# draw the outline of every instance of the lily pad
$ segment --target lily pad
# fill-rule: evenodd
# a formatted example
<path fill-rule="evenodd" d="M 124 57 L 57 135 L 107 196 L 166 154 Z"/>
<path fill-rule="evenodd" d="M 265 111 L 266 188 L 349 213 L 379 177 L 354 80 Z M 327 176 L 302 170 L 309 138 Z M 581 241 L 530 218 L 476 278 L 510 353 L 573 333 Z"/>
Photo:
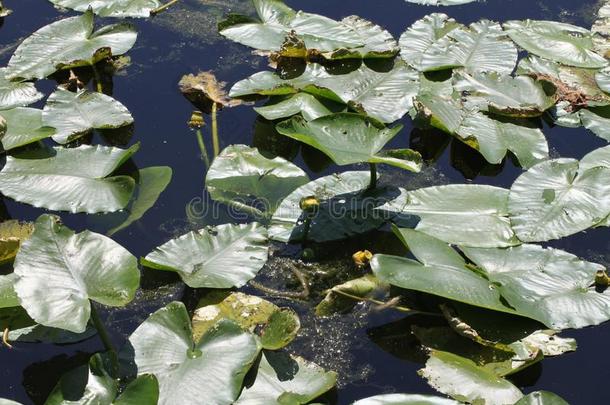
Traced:
<path fill-rule="evenodd" d="M 89 10 L 80 16 L 67 18 L 50 24 L 40 29 L 22 42 L 16 50 L 9 62 L 5 76 L 9 80 L 20 79 L 42 79 L 58 70 L 74 67 L 92 65 L 112 55 L 120 55 L 125 53 L 134 45 L 137 35 L 135 28 L 131 24 L 123 23 L 115 24 L 106 26 L 94 32 L 94 21 L 93 12 Z"/>
<path fill-rule="evenodd" d="M 206 187 L 212 199 L 224 202 L 237 208 L 244 207 L 252 207 L 257 216 L 264 217 L 273 213 L 283 198 L 299 187 L 309 182 L 309 178 L 305 172 L 295 165 L 280 157 L 269 159 L 262 155 L 257 149 L 243 145 L 233 145 L 226 148 L 215 158 L 206 175 Z"/>
<path fill-rule="evenodd" d="M 277 125 L 276 129 L 280 133 L 307 144 L 326 153 L 337 165 L 345 165 L 364 162 L 373 163 L 383 163 L 416 172 L 421 169 L 422 159 L 418 152 L 411 150 L 404 150 L 396 157 L 380 151 L 402 128 L 401 124 L 388 129 L 381 123 L 373 119 L 358 114 L 348 113 L 339 113 L 323 117 L 309 122 L 298 116 Z"/>
<path fill-rule="evenodd" d="M 503 24 L 505 30 L 512 40 L 529 52 L 535 55 L 570 66 L 588 68 L 603 68 L 607 63 L 604 57 L 594 52 L 593 34 L 589 30 L 565 23 L 553 21 L 543 21 L 531 20 L 519 21 L 513 20 Z"/>
<path fill-rule="evenodd" d="M 556 394 L 546 391 L 536 391 L 527 395 L 513 405 L 568 405 L 568 403 Z"/>
<path fill-rule="evenodd" d="M 6 78 L 7 68 L 0 68 L 0 110 L 6 110 L 18 107 L 26 106 L 34 103 L 42 99 L 45 95 L 36 89 L 35 84 L 31 82 L 11 81 Z"/>
<path fill-rule="evenodd" d="M 122 127 L 133 123 L 133 118 L 128 110 L 119 102 L 111 97 L 101 93 L 91 92 L 84 89 L 75 93 L 59 88 L 49 97 L 44 108 L 42 116 L 43 124 L 56 129 L 53 139 L 57 142 L 63 144 L 70 142 L 88 133 L 93 129 L 110 129 Z"/>
<path fill-rule="evenodd" d="M 513 231 L 508 216 L 508 190 L 501 188 L 484 185 L 463 185 L 456 184 L 424 188 L 412 191 L 401 190 L 400 196 L 379 209 L 395 212 L 401 216 L 415 215 L 420 218 L 415 229 L 419 231 L 449 243 L 475 247 L 506 247 L 520 244 Z"/>
<path fill-rule="evenodd" d="M 8 220 L 0 223 L 0 264 L 3 264 L 14 259 L 22 243 L 30 237 L 34 229 L 33 224 L 29 222 L 21 222 L 17 220 Z"/>
<path fill-rule="evenodd" d="M 105 236 L 88 231 L 77 234 L 60 223 L 59 217 L 45 214 L 37 219 L 33 234 L 21 247 L 15 261 L 15 273 L 18 278 L 15 283 L 15 288 L 21 304 L 36 322 L 45 326 L 60 328 L 77 333 L 84 332 L 90 317 L 91 305 L 89 299 L 108 306 L 124 306 L 132 300 L 139 285 L 140 276 L 136 258 L 121 246 Z"/>
<path fill-rule="evenodd" d="M 7 157 L 7 161 L 0 173 L 0 192 L 6 196 L 22 202 L 52 210 L 93 213 L 118 211 L 128 204 L 135 186 L 135 181 L 129 176 L 109 176 L 138 150 L 140 144 L 136 144 L 126 150 L 112 147 L 83 145 L 79 147 L 70 149 L 57 147 L 30 153 L 24 153 Z"/>
<path fill-rule="evenodd" d="M 55 129 L 44 125 L 42 121 L 43 111 L 38 109 L 25 107 L 20 107 L 0 112 L 0 116 L 6 120 L 7 131 L 0 138 L 4 150 L 10 150 L 47 138 L 55 134 Z"/>
<path fill-rule="evenodd" d="M 6 275 L 0 275 L 0 308 L 9 308 L 16 307 L 20 305 L 17 295 L 14 289 L 14 284 L 17 279 L 17 275 L 14 273 L 10 273 Z"/>
<path fill-rule="evenodd" d="M 458 405 L 459 402 L 449 399 L 441 397 L 427 395 L 409 394 L 385 394 L 366 398 L 354 402 L 353 405 Z"/>
<path fill-rule="evenodd" d="M 93 2 L 89 0 L 49 0 L 58 7 L 72 9 L 76 11 L 85 12 L 91 9 L 97 15 L 101 17 L 151 17 L 151 11 L 159 7 L 163 4 L 160 0 L 112 0 L 101 2 Z"/>
<path fill-rule="evenodd" d="M 335 372 L 328 372 L 318 365 L 309 362 L 299 357 L 280 352 L 264 351 L 258 367 L 255 382 L 251 386 L 246 385 L 235 405 L 257 405 L 261 404 L 276 405 L 290 404 L 297 405 L 307 404 L 332 388 L 336 384 L 337 376 Z"/>
<path fill-rule="evenodd" d="M 269 250 L 266 229 L 258 223 L 236 225 L 228 224 L 206 227 L 196 231 L 192 231 L 175 239 L 171 240 L 160 246 L 140 260 L 142 265 L 155 269 L 175 272 L 179 274 L 186 284 L 194 288 L 225 288 L 240 287 L 256 276 L 257 272 L 263 267 L 267 260 Z"/>
<path fill-rule="evenodd" d="M 159 384 L 159 405 L 165 405 L 178 403 L 187 404 L 199 404 L 204 397 L 206 402 L 221 405 L 230 405 L 238 398 L 245 376 L 259 354 L 260 345 L 254 335 L 244 331 L 236 324 L 228 320 L 221 320 L 197 342 L 193 342 L 191 324 L 187 310 L 182 302 L 173 302 L 155 312 L 135 330 L 129 339 L 129 344 L 121 353 L 121 358 L 127 362 L 133 362 L 138 375 L 152 374 L 157 377 Z"/>
<path fill-rule="evenodd" d="M 262 107 L 255 107 L 254 110 L 268 120 L 275 120 L 290 117 L 297 114 L 301 114 L 305 120 L 310 121 L 333 113 L 315 97 L 306 93 L 298 93 L 290 97 L 274 104 L 266 105 Z"/>

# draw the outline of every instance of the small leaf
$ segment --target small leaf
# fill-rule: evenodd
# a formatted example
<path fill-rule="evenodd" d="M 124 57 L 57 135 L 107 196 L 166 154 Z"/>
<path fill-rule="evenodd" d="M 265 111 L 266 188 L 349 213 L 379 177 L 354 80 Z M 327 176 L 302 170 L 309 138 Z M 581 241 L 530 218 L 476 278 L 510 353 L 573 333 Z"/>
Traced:
<path fill-rule="evenodd" d="M 44 94 L 38 91 L 33 83 L 29 82 L 11 81 L 6 78 L 7 68 L 0 68 L 0 110 L 8 110 L 14 108 L 27 106 L 41 100 L 44 96 Z"/>

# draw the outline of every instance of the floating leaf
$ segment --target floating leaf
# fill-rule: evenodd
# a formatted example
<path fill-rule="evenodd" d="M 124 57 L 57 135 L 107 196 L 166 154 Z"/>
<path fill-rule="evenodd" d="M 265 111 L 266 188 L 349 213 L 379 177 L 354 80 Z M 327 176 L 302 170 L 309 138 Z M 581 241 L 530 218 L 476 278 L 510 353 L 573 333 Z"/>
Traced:
<path fill-rule="evenodd" d="M 557 331 L 551 330 L 543 330 L 535 332 L 521 340 L 526 345 L 537 348 L 546 356 L 557 356 L 569 352 L 575 351 L 577 348 L 577 344 L 575 339 L 556 336 Z"/>
<path fill-rule="evenodd" d="M 583 126 L 598 136 L 610 142 L 610 107 L 594 107 L 589 109 L 582 109 L 577 112 Z"/>
<path fill-rule="evenodd" d="M 11 81 L 6 78 L 7 68 L 0 68 L 0 110 L 6 110 L 18 107 L 26 106 L 34 103 L 40 100 L 44 97 L 44 94 L 38 91 L 33 83 L 29 82 Z"/>
<path fill-rule="evenodd" d="M 93 213 L 118 211 L 128 204 L 136 183 L 131 177 L 125 176 L 107 177 L 138 150 L 140 144 L 136 144 L 127 150 L 111 147 L 83 145 L 79 147 L 67 149 L 58 147 L 37 152 L 33 155 L 26 153 L 7 157 L 7 161 L 0 174 L 0 191 L 6 196 L 33 206 L 56 210 Z"/>
<path fill-rule="evenodd" d="M 74 93 L 59 87 L 48 99 L 43 111 L 42 118 L 44 125 L 55 128 L 56 132 L 52 139 L 61 144 L 70 142 L 88 133 L 93 129 L 110 129 L 122 127 L 133 123 L 133 118 L 125 106 L 111 97 L 101 93 L 91 92 L 84 89 Z"/>
<path fill-rule="evenodd" d="M 121 246 L 105 236 L 88 231 L 77 234 L 60 223 L 59 217 L 44 214 L 36 220 L 34 233 L 21 247 L 15 261 L 15 273 L 18 277 L 15 283 L 15 288 L 21 304 L 35 321 L 42 325 L 64 329 L 77 333 L 85 332 L 90 315 L 90 300 L 109 306 L 124 306 L 132 300 L 139 285 L 140 276 L 136 258 Z"/>
<path fill-rule="evenodd" d="M 157 377 L 159 384 L 159 405 L 176 404 L 174 403 L 191 404 L 201 403 L 202 397 L 210 404 L 227 405 L 234 403 L 240 392 L 244 377 L 259 354 L 260 346 L 253 334 L 243 331 L 237 324 L 227 320 L 221 320 L 197 342 L 193 341 L 191 325 L 188 312 L 182 302 L 173 302 L 155 312 L 135 330 L 129 339 L 130 345 L 121 352 L 121 358 L 135 364 L 138 375 L 152 374 Z"/>
<path fill-rule="evenodd" d="M 432 351 L 424 369 L 418 372 L 427 379 L 429 384 L 439 391 L 461 401 L 472 403 L 483 403 L 487 405 L 501 405 L 512 404 L 521 399 L 523 395 L 520 390 L 509 381 L 499 377 L 490 371 L 478 366 L 470 360 L 448 352 Z"/>
<path fill-rule="evenodd" d="M 459 405 L 459 403 L 450 399 L 435 396 L 411 394 L 386 394 L 365 398 L 354 402 L 353 405 Z"/>
<path fill-rule="evenodd" d="M 388 129 L 381 123 L 375 120 L 358 114 L 348 113 L 339 113 L 323 117 L 309 122 L 302 118 L 297 116 L 276 126 L 277 132 L 307 144 L 325 153 L 338 165 L 345 165 L 364 162 L 373 163 L 383 163 L 417 172 L 421 169 L 422 159 L 418 152 L 406 150 L 397 157 L 381 152 L 382 148 L 402 129 L 401 124 Z"/>
<path fill-rule="evenodd" d="M 16 293 L 14 289 L 14 284 L 17 279 L 17 275 L 14 273 L 10 273 L 6 275 L 0 275 L 0 308 L 10 308 L 20 306 L 19 301 Z"/>
<path fill-rule="evenodd" d="M 95 14 L 101 17 L 151 17 L 151 11 L 159 7 L 163 4 L 160 0 L 108 0 L 101 2 L 92 2 L 89 0 L 49 0 L 54 4 L 59 7 L 72 9 L 81 12 L 85 12 L 92 9 Z"/>
<path fill-rule="evenodd" d="M 17 220 L 8 220 L 0 223 L 0 264 L 3 264 L 14 259 L 22 243 L 30 237 L 33 231 L 33 224 L 29 222 L 21 222 Z"/>
<path fill-rule="evenodd" d="M 267 261 L 268 253 L 267 231 L 262 225 L 255 223 L 236 225 L 228 224 L 206 227 L 196 231 L 192 231 L 175 239 L 173 239 L 158 247 L 141 260 L 141 264 L 154 269 L 177 272 L 186 284 L 194 288 L 224 288 L 241 287 L 254 277 Z"/>
<path fill-rule="evenodd" d="M 215 158 L 206 175 L 206 187 L 212 199 L 234 205 L 237 209 L 254 204 L 254 209 L 258 216 L 263 216 L 273 213 L 282 199 L 299 187 L 309 182 L 307 174 L 294 164 L 280 157 L 269 159 L 263 156 L 256 148 L 252 148 L 245 145 L 233 145 L 226 148 Z"/>
<path fill-rule="evenodd" d="M 12 10 L 7 8 L 2 5 L 2 2 L 0 2 L 0 18 L 3 18 L 11 14 L 12 12 Z M 11 401 L 5 400 L 10 403 Z M 0 399 L 0 403 L 2 400 L 4 399 Z"/>
<path fill-rule="evenodd" d="M 299 319 L 296 313 L 288 308 L 280 308 L 274 304 L 261 298 L 237 292 L 228 293 L 223 291 L 213 291 L 206 295 L 199 303 L 193 315 L 193 337 L 195 342 L 199 341 L 201 337 L 221 319 L 228 319 L 236 323 L 249 332 L 255 332 L 259 326 L 263 326 L 260 331 L 262 348 L 274 350 L 279 349 L 290 343 L 295 337 L 300 327 Z"/>
<path fill-rule="evenodd" d="M 508 190 L 501 188 L 484 185 L 449 185 L 424 188 L 412 191 L 401 190 L 400 197 L 379 208 L 405 215 L 414 215 L 420 218 L 415 229 L 419 231 L 449 243 L 477 247 L 505 247 L 520 244 L 513 231 L 508 216 Z"/>
<path fill-rule="evenodd" d="M 337 377 L 336 373 L 326 371 L 322 368 L 299 357 L 280 352 L 264 351 L 258 367 L 254 383 L 250 386 L 245 386 L 235 405 L 281 405 L 286 404 L 297 405 L 306 404 L 334 387 Z"/>
<path fill-rule="evenodd" d="M 318 64 L 308 64 L 304 73 L 297 78 L 285 80 L 275 73 L 269 72 L 260 72 L 235 84 L 230 91 L 230 97 L 241 97 L 254 94 L 265 95 L 284 95 L 296 93 L 302 91 L 337 102 L 345 103 L 351 108 L 366 114 L 383 122 L 390 123 L 402 118 L 413 106 L 413 97 L 417 94 L 419 85 L 419 73 L 403 63 L 397 62 L 389 72 L 378 72 L 371 69 L 364 64 L 356 70 L 346 74 L 338 75 L 333 75 L 327 72 L 323 66 Z"/>
<path fill-rule="evenodd" d="M 301 114 L 305 120 L 310 121 L 333 113 L 315 97 L 306 93 L 298 93 L 292 96 L 274 104 L 266 105 L 262 107 L 255 107 L 254 110 L 268 120 L 275 120 L 290 117 L 297 114 Z"/>
<path fill-rule="evenodd" d="M 27 79 L 42 79 L 60 69 L 82 66 L 92 65 L 112 55 L 120 55 L 125 53 L 134 45 L 137 35 L 136 30 L 131 24 L 123 23 L 106 26 L 93 33 L 94 23 L 92 11 L 86 11 L 83 15 L 64 19 L 50 24 L 40 29 L 22 42 L 16 50 L 9 62 L 5 77 L 11 81 L 18 78 Z"/>
<path fill-rule="evenodd" d="M 567 402 L 557 395 L 553 393 L 546 391 L 535 391 L 525 396 L 513 405 L 569 405 Z"/>
<path fill-rule="evenodd" d="M 4 150 L 9 150 L 23 146 L 49 137 L 55 134 L 55 129 L 44 125 L 42 121 L 43 114 L 42 110 L 25 107 L 19 107 L 10 110 L 0 111 L 0 116 L 6 120 L 7 130 L 0 138 Z"/>
<path fill-rule="evenodd" d="M 593 50 L 594 44 L 591 31 L 583 28 L 568 24 L 554 21 L 542 21 L 532 20 L 518 21 L 507 21 L 503 26 L 510 38 L 523 48 L 532 54 L 570 66 L 588 68 L 600 68 L 606 65 L 607 61 Z"/>

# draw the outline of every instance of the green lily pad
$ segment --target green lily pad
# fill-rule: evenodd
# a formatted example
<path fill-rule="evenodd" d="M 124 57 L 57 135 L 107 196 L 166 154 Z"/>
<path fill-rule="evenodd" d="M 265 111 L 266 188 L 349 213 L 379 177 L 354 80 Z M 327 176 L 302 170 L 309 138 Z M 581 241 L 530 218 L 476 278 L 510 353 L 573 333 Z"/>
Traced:
<path fill-rule="evenodd" d="M 17 275 L 14 273 L 10 273 L 6 275 L 0 275 L 0 308 L 7 308 L 16 307 L 20 305 L 17 295 L 14 289 L 14 284 L 17 279 Z"/>
<path fill-rule="evenodd" d="M 18 107 L 10 110 L 0 111 L 0 116 L 6 120 L 7 130 L 0 138 L 4 150 L 10 150 L 47 138 L 55 134 L 55 129 L 44 125 L 42 121 L 43 111 L 38 109 L 25 107 Z"/>
<path fill-rule="evenodd" d="M 337 376 L 335 372 L 327 372 L 322 368 L 299 357 L 280 352 L 264 351 L 258 367 L 255 382 L 251 386 L 246 385 L 235 405 L 281 405 L 285 404 L 298 405 L 307 404 L 332 388 L 336 384 Z"/>
<path fill-rule="evenodd" d="M 93 32 L 94 24 L 93 11 L 86 11 L 83 15 L 64 19 L 50 24 L 40 29 L 23 41 L 15 51 L 9 62 L 5 76 L 9 80 L 20 79 L 42 79 L 58 70 L 74 67 L 91 65 L 112 55 L 120 55 L 125 53 L 134 45 L 137 35 L 135 28 L 131 24 L 123 23 L 109 25 Z"/>
<path fill-rule="evenodd" d="M 89 0 L 49 0 L 58 7 L 72 9 L 76 11 L 85 12 L 91 9 L 97 15 L 101 17 L 118 17 L 122 18 L 127 17 L 151 17 L 151 11 L 159 7 L 163 4 L 160 0 L 112 0 L 101 2 L 92 2 Z"/>
<path fill-rule="evenodd" d="M 224 202 L 237 208 L 245 206 L 253 208 L 258 216 L 263 217 L 274 212 L 281 200 L 299 187 L 309 182 L 309 178 L 305 172 L 292 163 L 280 157 L 269 159 L 262 155 L 257 149 L 243 145 L 231 145 L 223 150 L 214 160 L 206 175 L 206 187 L 213 200 Z"/>
<path fill-rule="evenodd" d="M 449 399 L 441 397 L 427 395 L 409 394 L 384 394 L 358 400 L 352 404 L 355 405 L 459 405 L 459 402 Z"/>
<path fill-rule="evenodd" d="M 268 105 L 261 107 L 255 107 L 254 110 L 268 120 L 276 120 L 290 117 L 297 114 L 301 114 L 305 120 L 310 121 L 333 113 L 315 97 L 306 93 L 298 93 L 290 97 L 277 103 Z"/>
<path fill-rule="evenodd" d="M 6 110 L 18 107 L 26 106 L 34 103 L 40 100 L 44 97 L 44 94 L 38 91 L 33 83 L 29 82 L 11 81 L 6 78 L 7 68 L 0 68 L 0 110 Z"/>
<path fill-rule="evenodd" d="M 325 153 L 338 165 L 345 165 L 364 162 L 373 163 L 383 163 L 416 172 L 421 169 L 422 159 L 418 152 L 408 150 L 397 157 L 382 153 L 382 149 L 402 128 L 401 124 L 388 129 L 381 123 L 373 119 L 358 114 L 348 113 L 339 113 L 309 121 L 297 116 L 276 126 L 277 132 L 307 144 Z"/>
<path fill-rule="evenodd" d="M 568 403 L 556 394 L 546 391 L 535 391 L 525 396 L 513 405 L 568 405 Z"/>
<path fill-rule="evenodd" d="M 57 142 L 63 144 L 70 142 L 88 133 L 93 129 L 108 129 L 119 128 L 133 123 L 133 118 L 128 110 L 119 102 L 111 97 L 101 93 L 91 92 L 84 89 L 76 93 L 59 88 L 49 97 L 44 108 L 42 116 L 43 124 L 56 129 L 53 139 Z"/>
<path fill-rule="evenodd" d="M 222 405 L 230 405 L 236 400 L 240 393 L 244 377 L 258 356 L 260 348 L 257 338 L 230 320 L 221 320 L 197 342 L 193 342 L 191 324 L 187 310 L 182 302 L 173 302 L 155 312 L 135 330 L 129 338 L 129 344 L 121 353 L 122 360 L 133 363 L 137 370 L 137 375 L 150 374 L 157 376 L 159 384 L 159 405 L 200 403 L 203 397 L 206 402 Z"/>
<path fill-rule="evenodd" d="M 224 288 L 241 287 L 254 277 L 267 261 L 269 248 L 266 229 L 258 223 L 254 223 L 237 225 L 227 224 L 206 227 L 196 231 L 192 231 L 175 239 L 173 239 L 158 247 L 141 260 L 142 265 L 155 269 L 175 272 L 179 274 L 186 284 L 194 288 Z"/>

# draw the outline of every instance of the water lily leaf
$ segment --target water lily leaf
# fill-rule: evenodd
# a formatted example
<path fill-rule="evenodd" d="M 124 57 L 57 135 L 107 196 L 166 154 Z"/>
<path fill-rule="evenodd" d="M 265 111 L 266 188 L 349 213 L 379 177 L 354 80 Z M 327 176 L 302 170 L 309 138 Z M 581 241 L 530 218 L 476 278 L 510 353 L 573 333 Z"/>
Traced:
<path fill-rule="evenodd" d="M 14 259 L 22 243 L 30 237 L 34 229 L 33 224 L 29 222 L 21 222 L 17 220 L 8 220 L 0 223 L 0 264 L 3 264 Z"/>
<path fill-rule="evenodd" d="M 336 383 L 337 377 L 336 373 L 325 371 L 322 367 L 298 357 L 281 352 L 264 351 L 258 367 L 254 383 L 250 386 L 246 386 L 234 405 L 251 405 L 266 404 L 273 405 L 292 404 L 297 405 L 306 404 L 331 389 Z"/>
<path fill-rule="evenodd" d="M 10 273 L 6 275 L 0 275 L 0 308 L 7 308 L 16 307 L 20 305 L 17 295 L 14 289 L 14 284 L 17 279 L 17 275 L 14 273 Z"/>
<path fill-rule="evenodd" d="M 404 0 L 410 3 L 425 5 L 438 6 L 445 6 L 462 5 L 481 0 Z"/>
<path fill-rule="evenodd" d="M 291 308 L 281 308 L 270 302 L 261 298 L 237 292 L 212 291 L 201 300 L 193 315 L 192 324 L 194 341 L 196 342 L 221 319 L 228 319 L 235 322 L 248 332 L 254 332 L 261 326 L 260 334 L 262 347 L 266 349 L 276 350 L 286 346 L 295 338 L 300 328 L 300 322 L 298 316 Z"/>
<path fill-rule="evenodd" d="M 538 117 L 555 104 L 554 96 L 547 95 L 541 85 L 531 78 L 526 76 L 513 77 L 508 75 L 501 75 L 495 72 L 472 74 L 457 71 L 454 75 L 453 85 L 455 90 L 465 95 L 465 105 L 479 110 L 511 117 Z"/>
<path fill-rule="evenodd" d="M 458 101 L 429 94 L 424 94 L 417 98 L 418 109 L 425 115 L 429 117 L 431 125 L 457 137 L 461 141 L 479 151 L 487 161 L 493 164 L 500 164 L 508 151 L 512 152 L 524 168 L 528 168 L 548 158 L 548 144 L 541 130 L 524 121 L 502 121 L 493 118 L 483 113 L 465 108 Z"/>
<path fill-rule="evenodd" d="M 305 56 L 309 55 L 322 56 L 328 59 L 341 59 L 358 57 L 367 58 L 383 58 L 392 57 L 399 51 L 396 42 L 388 32 L 370 22 L 355 16 L 348 17 L 341 21 L 336 21 L 320 15 L 294 11 L 279 0 L 253 0 L 260 21 L 248 21 L 244 18 L 236 18 L 230 19 L 220 24 L 220 34 L 231 40 L 262 51 L 286 53 L 285 42 L 288 36 L 292 42 L 300 43 L 299 47 L 305 47 L 303 54 L 288 53 L 291 56 Z"/>
<path fill-rule="evenodd" d="M 462 185 L 457 184 L 424 188 L 412 191 L 401 190 L 400 197 L 379 208 L 405 215 L 414 215 L 421 218 L 414 229 L 449 243 L 475 247 L 506 247 L 520 244 L 513 231 L 508 216 L 508 190 L 501 188 L 484 185 Z"/>
<path fill-rule="evenodd" d="M 424 369 L 418 371 L 433 388 L 458 400 L 471 403 L 483 403 L 487 405 L 500 405 L 511 404 L 521 399 L 523 395 L 520 390 L 509 381 L 499 377 L 490 371 L 478 366 L 470 360 L 448 352 L 432 351 Z"/>
<path fill-rule="evenodd" d="M 1 2 L 0 3 L 0 18 L 3 18 L 11 14 L 12 12 L 12 10 L 7 8 L 3 6 Z M 11 402 L 13 401 L 8 401 L 7 399 L 7 402 Z M 0 401 L 2 400 L 1 398 Z"/>
<path fill-rule="evenodd" d="M 221 405 L 233 404 L 240 392 L 244 377 L 259 354 L 260 346 L 254 335 L 242 330 L 240 326 L 228 320 L 221 320 L 197 342 L 193 341 L 191 325 L 188 312 L 182 302 L 173 302 L 155 312 L 135 330 L 129 339 L 130 345 L 121 352 L 121 358 L 135 364 L 138 375 L 152 374 L 157 377 L 159 384 L 159 404 L 164 405 L 178 402 L 182 404 L 199 404 L 204 397 L 206 402 Z"/>
<path fill-rule="evenodd" d="M 22 403 L 7 399 L 1 398 L 0 399 L 0 405 L 22 405 Z"/>
<path fill-rule="evenodd" d="M 0 116 L 5 119 L 7 128 L 5 133 L 0 138 L 4 150 L 9 150 L 42 140 L 55 134 L 55 129 L 51 127 L 44 125 L 42 120 L 43 114 L 42 110 L 25 107 L 20 107 L 9 110 L 0 111 Z"/>
<path fill-rule="evenodd" d="M 568 405 L 568 403 L 556 394 L 546 391 L 535 391 L 525 396 L 513 405 Z"/>
<path fill-rule="evenodd" d="M 124 306 L 132 300 L 139 285 L 140 276 L 136 258 L 121 246 L 105 236 L 88 231 L 77 234 L 63 225 L 57 216 L 45 214 L 37 218 L 34 231 L 30 239 L 23 243 L 15 260 L 15 273 L 18 277 L 15 283 L 15 288 L 21 304 L 36 322 L 45 326 L 60 328 L 79 333 L 85 331 L 90 315 L 90 300 L 109 306 Z"/>
<path fill-rule="evenodd" d="M 160 195 L 166 188 L 170 182 L 172 177 L 172 168 L 165 166 L 158 166 L 141 169 L 137 173 L 137 179 L 138 179 L 136 195 L 130 204 L 126 209 L 128 216 L 124 219 L 122 223 L 113 228 L 108 231 L 108 237 L 119 231 L 128 227 L 133 223 L 139 220 L 148 210 L 154 206 Z"/>
<path fill-rule="evenodd" d="M 93 2 L 89 0 L 49 0 L 54 4 L 59 7 L 72 9 L 81 12 L 85 12 L 91 8 L 95 14 L 101 17 L 118 17 L 122 18 L 127 17 L 151 17 L 151 11 L 159 7 L 163 4 L 158 0 L 113 0 L 101 2 Z"/>
<path fill-rule="evenodd" d="M 513 20 L 503 24 L 505 30 L 512 40 L 529 52 L 535 55 L 570 66 L 588 68 L 601 68 L 607 64 L 606 59 L 593 51 L 594 45 L 591 31 L 583 28 L 568 24 L 554 21 L 543 21 L 531 20 L 519 21 Z"/>
<path fill-rule="evenodd" d="M 241 100 L 232 99 L 227 96 L 225 89 L 226 83 L 218 80 L 211 71 L 200 72 L 196 75 L 190 74 L 182 77 L 178 85 L 181 92 L 184 96 L 196 106 L 209 115 L 212 111 L 213 103 L 217 108 L 228 107 L 234 107 L 242 104 Z"/>
<path fill-rule="evenodd" d="M 541 330 L 533 333 L 522 339 L 521 342 L 530 347 L 534 347 L 538 349 L 546 356 L 557 356 L 569 352 L 575 351 L 577 348 L 577 343 L 575 339 L 556 336 L 557 331 L 551 330 Z"/>
<path fill-rule="evenodd" d="M 349 297 L 362 298 L 367 298 L 373 295 L 378 291 L 387 289 L 389 286 L 379 280 L 371 274 L 367 274 L 363 276 L 337 285 L 327 291 L 325 297 L 316 307 L 316 315 L 321 316 L 328 316 L 339 312 L 343 312 L 352 308 L 357 301 Z"/>
<path fill-rule="evenodd" d="M 40 29 L 22 42 L 16 50 L 9 62 L 5 75 L 7 79 L 12 80 L 19 78 L 26 79 L 42 79 L 58 70 L 73 67 L 91 65 L 111 55 L 120 55 L 126 53 L 136 41 L 137 33 L 132 24 L 122 23 L 105 26 L 97 31 L 93 32 L 94 25 L 93 12 L 87 11 L 83 15 L 64 19 L 50 24 Z"/>
<path fill-rule="evenodd" d="M 206 227 L 196 231 L 192 231 L 175 239 L 173 239 L 158 247 L 141 260 L 142 265 L 155 269 L 177 272 L 186 284 L 194 288 L 222 288 L 241 287 L 254 277 L 267 261 L 269 248 L 266 229 L 258 223 L 254 223 L 237 225 L 227 224 Z"/>
<path fill-rule="evenodd" d="M 378 72 L 371 69 L 364 64 L 358 69 L 346 74 L 338 75 L 330 75 L 321 64 L 309 64 L 302 75 L 293 79 L 283 80 L 276 73 L 268 72 L 260 72 L 235 84 L 231 89 L 229 93 L 231 97 L 241 97 L 254 94 L 265 95 L 283 95 L 296 93 L 302 91 L 337 102 L 347 104 L 349 107 L 386 123 L 391 123 L 403 117 L 413 106 L 413 97 L 417 94 L 419 87 L 419 73 L 401 62 L 397 62 L 389 72 Z"/>
<path fill-rule="evenodd" d="M 324 242 L 343 239 L 373 230 L 389 220 L 388 216 L 375 209 L 398 195 L 398 190 L 390 188 L 365 191 L 370 181 L 370 173 L 366 171 L 354 171 L 326 176 L 315 180 L 297 189 L 282 201 L 272 218 L 269 228 L 269 237 L 273 240 L 287 243 L 308 240 L 319 242 Z M 301 207 L 301 201 L 310 196 L 320 203 L 313 213 L 304 211 Z"/>
<path fill-rule="evenodd" d="M 56 132 L 52 139 L 61 144 L 70 142 L 88 133 L 93 129 L 109 129 L 118 128 L 133 123 L 133 118 L 125 106 L 111 97 L 101 93 L 91 92 L 84 89 L 74 93 L 59 87 L 48 99 L 42 114 L 43 125 L 55 128 Z"/>
<path fill-rule="evenodd" d="M 437 40 L 424 51 L 418 66 L 421 71 L 435 71 L 461 67 L 470 73 L 481 72 L 494 72 L 511 74 L 516 64 L 518 53 L 515 45 L 506 35 L 499 24 L 488 20 L 483 20 L 471 24 L 469 28 L 461 27 L 451 30 Z"/>
<path fill-rule="evenodd" d="M 354 402 L 353 405 L 458 405 L 459 402 L 449 399 L 441 397 L 427 395 L 409 394 L 385 394 L 366 398 Z"/>
<path fill-rule="evenodd" d="M 596 135 L 610 142 L 610 107 L 594 107 L 589 109 L 582 109 L 577 113 L 580 118 L 582 125 Z"/>
<path fill-rule="evenodd" d="M 315 97 L 306 93 L 298 93 L 290 97 L 277 103 L 260 107 L 255 107 L 254 110 L 268 120 L 275 120 L 290 117 L 297 114 L 301 114 L 305 120 L 310 121 L 333 113 Z"/>
<path fill-rule="evenodd" d="M 238 209 L 244 206 L 253 206 L 254 212 L 259 216 L 263 217 L 275 211 L 282 199 L 299 187 L 309 182 L 307 174 L 294 164 L 280 157 L 269 159 L 263 156 L 257 149 L 243 145 L 231 145 L 223 150 L 214 160 L 206 175 L 206 187 L 212 199 L 217 201 L 221 201 L 234 206 Z"/>
<path fill-rule="evenodd" d="M 304 118 L 297 116 L 290 120 L 279 123 L 276 128 L 279 133 L 307 144 L 325 153 L 338 165 L 344 165 L 363 162 L 388 164 L 412 171 L 417 172 L 421 169 L 422 159 L 419 153 L 411 150 L 400 157 L 396 157 L 380 154 L 382 148 L 402 129 L 401 124 L 388 129 L 381 123 L 373 119 L 358 114 L 348 113 L 338 113 L 307 122 Z"/>
<path fill-rule="evenodd" d="M 29 82 L 11 81 L 6 78 L 7 68 L 0 68 L 0 110 L 6 110 L 29 105 L 41 100 L 44 96 L 44 94 L 38 91 L 33 83 Z"/>
<path fill-rule="evenodd" d="M 52 210 L 93 213 L 118 211 L 128 204 L 135 186 L 133 178 L 126 176 L 107 177 L 138 150 L 140 144 L 136 144 L 126 150 L 112 147 L 83 145 L 76 148 L 63 148 L 57 147 L 41 151 L 33 156 L 27 153 L 7 157 L 7 161 L 0 173 L 0 192 L 17 201 Z"/>
<path fill-rule="evenodd" d="M 526 242 L 544 241 L 556 239 L 582 231 L 595 225 L 607 216 L 610 211 L 610 169 L 605 167 L 581 168 L 577 160 L 562 158 L 540 163 L 518 177 L 513 184 L 509 196 L 509 211 L 512 227 L 520 240 Z"/>
<path fill-rule="evenodd" d="M 433 13 L 417 21 L 400 36 L 399 44 L 401 49 L 400 54 L 401 58 L 411 66 L 419 70 L 423 70 L 422 62 L 422 58 L 435 43 L 449 33 L 457 28 L 464 27 L 453 19 L 442 13 Z"/>

